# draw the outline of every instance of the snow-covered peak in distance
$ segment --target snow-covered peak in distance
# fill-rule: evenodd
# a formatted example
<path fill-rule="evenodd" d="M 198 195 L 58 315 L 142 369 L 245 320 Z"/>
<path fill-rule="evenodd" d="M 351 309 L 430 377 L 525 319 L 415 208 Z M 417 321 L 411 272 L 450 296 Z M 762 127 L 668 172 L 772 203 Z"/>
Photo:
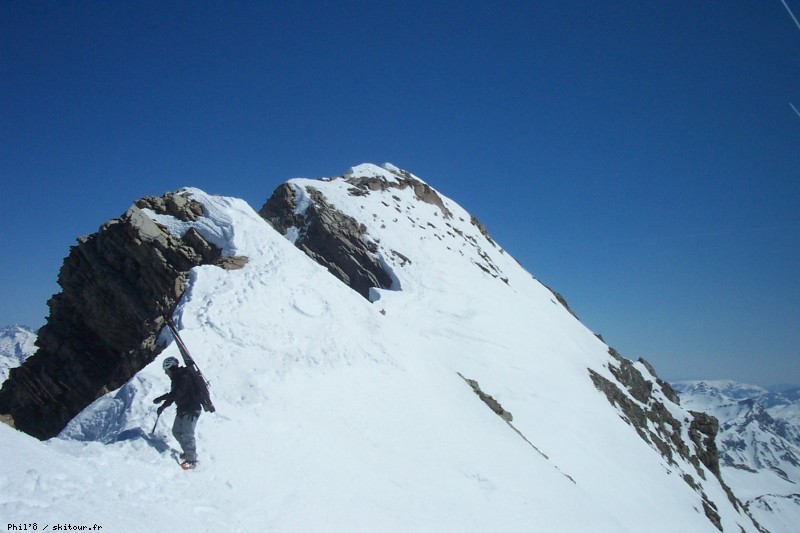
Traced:
<path fill-rule="evenodd" d="M 11 368 L 17 367 L 28 357 L 36 351 L 35 341 L 37 336 L 35 331 L 27 327 L 18 325 L 9 326 L 0 330 L 0 387 L 7 378 Z"/>
<path fill-rule="evenodd" d="M 682 405 L 689 409 L 704 411 L 718 419 L 720 428 L 717 438 L 722 473 L 737 496 L 741 498 L 762 525 L 771 531 L 792 531 L 800 521 L 800 497 L 797 492 L 800 481 L 800 402 L 791 390 L 775 393 L 761 387 L 730 381 L 686 381 L 673 384 L 679 393 Z"/>
<path fill-rule="evenodd" d="M 717 398 L 723 402 L 731 400 L 736 400 L 761 396 L 768 393 L 768 390 L 760 386 L 745 384 L 730 380 L 689 380 L 676 383 L 681 392 L 690 393 L 686 397 L 691 399 L 695 393 Z"/>

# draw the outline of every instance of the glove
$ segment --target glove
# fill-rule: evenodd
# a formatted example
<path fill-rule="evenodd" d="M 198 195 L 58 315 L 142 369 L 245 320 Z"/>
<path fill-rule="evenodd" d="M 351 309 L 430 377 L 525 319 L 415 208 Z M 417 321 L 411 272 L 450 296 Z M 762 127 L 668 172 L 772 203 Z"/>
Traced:
<path fill-rule="evenodd" d="M 153 403 L 156 404 L 161 402 L 167 398 L 168 394 L 164 394 L 164 395 L 158 397 L 153 400 Z"/>
<path fill-rule="evenodd" d="M 164 410 L 166 406 L 167 405 L 162 405 L 157 408 L 157 414 L 160 415 Z"/>

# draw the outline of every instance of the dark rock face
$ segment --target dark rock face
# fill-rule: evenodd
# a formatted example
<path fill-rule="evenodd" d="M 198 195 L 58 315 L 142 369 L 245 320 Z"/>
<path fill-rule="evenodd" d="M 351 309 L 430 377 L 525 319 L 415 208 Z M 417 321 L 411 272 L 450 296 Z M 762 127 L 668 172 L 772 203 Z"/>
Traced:
<path fill-rule="evenodd" d="M 363 296 L 369 299 L 369 289 L 373 287 L 388 289 L 392 286 L 392 278 L 383 267 L 375 255 L 378 246 L 368 239 L 364 225 L 341 212 L 331 205 L 320 191 L 309 186 L 306 191 L 313 201 L 302 215 L 296 212 L 296 193 L 290 185 L 286 184 L 278 187 L 258 213 L 279 232 L 286 235 L 290 227 L 299 230 L 295 245 L 318 263 L 325 267 L 335 276 Z"/>
<path fill-rule="evenodd" d="M 719 431 L 719 421 L 714 417 L 705 413 L 690 411 L 693 417 L 689 429 L 689 437 L 697 446 L 699 460 L 712 472 L 718 477 L 720 477 L 719 454 L 715 439 Z"/>
<path fill-rule="evenodd" d="M 97 233 L 80 238 L 64 262 L 57 280 L 63 289 L 48 302 L 50 312 L 46 325 L 41 328 L 37 341 L 38 351 L 21 366 L 13 370 L 0 392 L 0 414 L 17 428 L 43 440 L 57 435 L 72 418 L 98 397 L 122 385 L 158 355 L 162 348 L 156 344 L 165 317 L 184 293 L 188 270 L 200 264 L 222 264 L 221 252 L 191 229 L 181 240 L 158 225 L 141 210 L 146 207 L 160 214 L 168 214 L 187 221 L 195 220 L 203 214 L 202 206 L 180 194 L 169 193 L 160 198 L 152 197 L 141 199 L 120 217 L 103 224 Z"/>
<path fill-rule="evenodd" d="M 297 207 L 296 193 L 292 186 L 287 183 L 284 183 L 276 188 L 270 197 L 259 211 L 259 215 L 269 223 L 280 233 L 285 236 L 290 228 L 302 226 L 305 220 L 304 216 L 300 215 L 295 212 Z"/>
<path fill-rule="evenodd" d="M 281 234 L 293 239 L 296 246 L 346 284 L 369 300 L 369 288 L 396 289 L 393 276 L 377 257 L 377 244 L 368 237 L 365 226 L 339 210 L 327 200 L 321 191 L 309 184 L 301 191 L 298 185 L 285 184 L 278 187 L 258 213 Z M 394 168 L 386 171 L 393 173 L 393 179 L 387 179 L 385 175 L 359 176 L 349 173 L 330 180 L 342 180 L 349 185 L 348 192 L 351 196 L 366 196 L 377 191 L 381 192 L 411 189 L 415 200 L 432 205 L 438 208 L 452 236 L 458 235 L 475 248 L 481 259 L 472 263 L 486 273 L 508 284 L 508 280 L 473 236 L 467 235 L 449 223 L 453 216 L 440 195 L 431 187 L 404 170 Z M 477 218 L 471 217 L 470 223 L 478 229 L 492 246 L 497 246 Z M 397 250 L 388 250 L 403 263 L 411 261 Z M 391 195 L 395 200 L 400 201 L 398 195 Z"/>
<path fill-rule="evenodd" d="M 678 404 L 678 397 L 669 385 L 656 377 L 652 366 L 644 360 L 640 360 L 650 374 L 651 380 L 637 369 L 631 361 L 620 356 L 613 348 L 609 348 L 609 353 L 617 364 L 608 364 L 609 370 L 615 379 L 616 383 L 588 368 L 590 376 L 597 389 L 604 393 L 610 403 L 618 409 L 622 418 L 632 426 L 644 441 L 659 450 L 669 463 L 675 464 L 675 454 L 692 463 L 699 478 L 706 479 L 701 464 L 706 466 L 718 479 L 736 509 L 743 507 L 720 477 L 719 456 L 715 440 L 719 427 L 718 421 L 713 417 L 702 413 L 690 412 L 693 418 L 689 423 L 688 434 L 695 447 L 693 453 L 682 437 L 682 423 L 674 417 L 663 403 L 655 397 L 654 392 L 657 388 L 669 401 Z M 715 505 L 706 495 L 690 473 L 684 473 L 683 479 L 700 495 L 704 512 L 711 523 L 721 530 L 721 520 Z"/>

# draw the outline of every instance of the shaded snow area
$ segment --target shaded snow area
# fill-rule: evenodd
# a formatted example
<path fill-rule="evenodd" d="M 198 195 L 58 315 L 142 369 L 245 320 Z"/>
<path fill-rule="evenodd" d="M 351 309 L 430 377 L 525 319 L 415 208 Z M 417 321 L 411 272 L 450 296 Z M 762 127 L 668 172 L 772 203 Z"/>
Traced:
<path fill-rule="evenodd" d="M 321 191 L 332 205 L 363 223 L 378 247 L 376 254 L 396 279 L 395 290 L 376 290 L 370 303 L 294 247 L 242 201 L 189 190 L 207 213 L 194 227 L 233 254 L 250 257 L 243 270 L 226 271 L 213 266 L 196 267 L 175 318 L 183 338 L 209 381 L 217 413 L 202 415 L 197 428 L 199 467 L 188 473 L 178 468 L 170 426 L 175 407 L 165 411 L 151 436 L 156 414 L 152 399 L 168 390 L 168 379 L 161 370 L 162 358 L 179 355 L 174 343 L 126 385 L 95 402 L 72 422 L 60 437 L 41 443 L 0 423 L 0 442 L 6 458 L 0 477 L 0 515 L 6 523 L 101 525 L 104 531 L 443 532 L 509 532 L 552 531 L 633 532 L 718 531 L 705 515 L 700 496 L 682 478 L 689 471 L 718 509 L 725 531 L 756 531 L 749 519 L 734 509 L 714 475 L 704 469 L 705 482 L 679 456 L 672 464 L 642 440 L 591 382 L 587 367 L 610 379 L 608 348 L 558 303 L 556 297 L 485 236 L 458 205 L 443 197 L 449 216 L 438 206 L 418 200 L 410 187 L 354 196 L 343 178 L 290 181 L 300 194 L 309 184 Z M 477 384 L 513 415 L 513 427 L 485 405 L 459 373 Z M 392 180 L 399 170 L 366 165 L 354 168 L 348 177 L 380 174 Z M 158 221 L 178 233 L 188 228 L 163 216 Z M 688 413 L 674 405 L 675 417 L 688 422 Z"/>
<path fill-rule="evenodd" d="M 782 391 L 771 391 L 760 387 L 729 381 L 686 381 L 675 384 L 683 405 L 689 409 L 707 412 L 719 419 L 720 429 L 717 440 L 723 477 L 761 525 L 773 532 L 794 532 L 800 529 L 800 435 L 800 387 Z"/>

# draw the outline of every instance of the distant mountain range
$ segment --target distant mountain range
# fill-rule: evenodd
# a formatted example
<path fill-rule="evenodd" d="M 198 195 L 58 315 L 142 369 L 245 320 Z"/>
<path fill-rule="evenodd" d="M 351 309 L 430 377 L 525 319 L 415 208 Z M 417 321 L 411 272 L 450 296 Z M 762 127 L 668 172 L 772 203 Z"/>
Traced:
<path fill-rule="evenodd" d="M 35 331 L 27 327 L 18 325 L 14 325 L 3 328 L 0 332 L 0 385 L 7 379 L 11 368 L 19 366 L 25 359 L 36 351 L 35 342 L 37 335 Z"/>
<path fill-rule="evenodd" d="M 684 408 L 710 414 L 718 419 L 720 427 L 717 439 L 722 477 L 762 525 L 772 531 L 797 531 L 800 523 L 800 386 L 766 388 L 729 381 L 686 381 L 672 384 L 679 395 Z"/>

